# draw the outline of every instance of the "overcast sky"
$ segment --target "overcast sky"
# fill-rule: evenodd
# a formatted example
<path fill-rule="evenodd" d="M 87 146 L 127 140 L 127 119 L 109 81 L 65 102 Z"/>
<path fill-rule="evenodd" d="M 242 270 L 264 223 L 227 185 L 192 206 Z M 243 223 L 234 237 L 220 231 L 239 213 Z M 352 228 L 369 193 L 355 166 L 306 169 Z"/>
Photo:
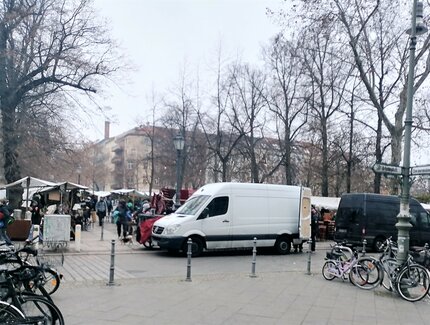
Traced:
<path fill-rule="evenodd" d="M 128 57 L 136 68 L 135 72 L 129 75 L 131 84 L 118 88 L 109 89 L 110 97 L 103 100 L 102 106 L 111 107 L 108 116 L 112 121 L 111 136 L 119 134 L 135 126 L 138 120 L 144 116 L 150 104 L 149 99 L 153 89 L 160 94 L 177 84 L 185 63 L 188 68 L 199 71 L 199 78 L 204 80 L 211 61 L 213 62 L 216 56 L 217 48 L 221 45 L 223 52 L 232 56 L 240 56 L 244 62 L 258 63 L 261 58 L 261 45 L 265 44 L 280 28 L 267 17 L 266 8 L 276 9 L 283 5 L 284 0 L 95 0 L 95 5 L 99 10 L 99 15 L 111 21 L 112 37 L 121 44 L 124 54 Z M 104 116 L 96 120 L 95 130 L 89 134 L 91 140 L 102 139 L 104 130 Z"/>

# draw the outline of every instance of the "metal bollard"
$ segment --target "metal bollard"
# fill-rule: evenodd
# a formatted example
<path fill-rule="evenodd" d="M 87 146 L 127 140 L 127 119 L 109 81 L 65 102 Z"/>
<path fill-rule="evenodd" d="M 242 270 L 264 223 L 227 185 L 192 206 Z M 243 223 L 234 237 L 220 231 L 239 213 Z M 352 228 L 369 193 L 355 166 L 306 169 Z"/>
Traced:
<path fill-rule="evenodd" d="M 115 240 L 112 240 L 111 243 L 111 254 L 110 269 L 108 286 L 113 286 L 114 284 L 114 272 L 115 268 L 114 264 L 115 256 Z"/>
<path fill-rule="evenodd" d="M 254 278 L 257 277 L 256 274 L 256 259 L 257 249 L 256 247 L 257 243 L 257 239 L 258 238 L 254 237 L 254 243 L 252 253 L 253 251 L 252 262 L 252 267 L 250 277 Z"/>
<path fill-rule="evenodd" d="M 78 252 L 80 252 L 81 246 L 81 224 L 80 226 L 79 224 L 75 226 L 75 250 Z"/>
<path fill-rule="evenodd" d="M 103 240 L 104 232 L 104 218 L 102 218 L 101 221 L 101 236 L 100 240 L 103 241 L 104 239 Z"/>
<path fill-rule="evenodd" d="M 191 266 L 192 248 L 192 242 L 191 238 L 188 238 L 187 245 L 187 274 L 186 279 L 185 281 L 189 282 L 193 281 L 191 279 Z"/>
<path fill-rule="evenodd" d="M 306 274 L 309 275 L 313 274 L 311 272 L 311 257 L 312 253 L 311 249 L 312 243 L 312 239 L 309 239 L 308 242 L 308 257 L 307 266 L 307 270 Z"/>
<path fill-rule="evenodd" d="M 362 255 L 363 257 L 366 253 L 366 248 L 367 242 L 365 238 L 363 241 L 363 244 Z"/>

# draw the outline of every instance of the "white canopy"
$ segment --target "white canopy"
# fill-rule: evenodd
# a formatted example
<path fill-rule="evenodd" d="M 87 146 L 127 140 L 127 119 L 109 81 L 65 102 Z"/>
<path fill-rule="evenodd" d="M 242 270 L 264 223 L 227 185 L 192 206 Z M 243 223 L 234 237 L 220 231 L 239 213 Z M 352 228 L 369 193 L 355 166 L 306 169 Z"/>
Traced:
<path fill-rule="evenodd" d="M 81 185 L 69 182 L 62 182 L 56 183 L 29 176 L 28 176 L 11 183 L 0 187 L 0 189 L 4 189 L 22 186 L 24 188 L 23 201 L 23 205 L 28 209 L 29 202 L 35 193 L 40 192 L 45 192 L 53 190 L 69 191 L 75 189 L 87 189 L 88 187 Z M 62 196 L 61 199 L 62 202 Z"/>
<path fill-rule="evenodd" d="M 112 192 L 104 191 L 93 191 L 95 192 L 91 192 L 91 193 L 100 198 L 101 197 L 106 197 L 112 194 L 110 193 Z"/>
<path fill-rule="evenodd" d="M 45 187 L 55 186 L 55 183 L 48 181 L 42 180 L 34 177 L 28 176 L 6 185 L 0 188 L 1 189 L 6 189 L 16 187 L 20 187 L 20 186 L 25 189 L 24 190 L 23 198 L 25 202 L 25 206 L 28 211 L 29 200 L 31 199 L 30 189 L 36 189 L 35 193 L 38 189 L 47 188 Z"/>
<path fill-rule="evenodd" d="M 421 203 L 421 204 L 425 210 L 429 211 L 430 213 L 430 204 Z"/>
<path fill-rule="evenodd" d="M 316 207 L 320 209 L 323 208 L 330 210 L 337 210 L 339 205 L 340 199 L 341 198 L 333 197 L 324 197 L 312 196 L 311 199 L 311 204 L 316 206 Z"/>
<path fill-rule="evenodd" d="M 3 186 L 0 189 L 4 189 L 21 186 L 24 188 L 40 188 L 44 187 L 55 186 L 56 183 L 39 179 L 34 177 L 28 176 L 11 183 Z"/>
<path fill-rule="evenodd" d="M 144 197 L 149 196 L 149 195 L 143 192 L 138 191 L 134 189 L 118 189 L 120 190 L 115 190 L 110 193 L 112 193 L 122 195 L 132 196 L 137 197 Z"/>

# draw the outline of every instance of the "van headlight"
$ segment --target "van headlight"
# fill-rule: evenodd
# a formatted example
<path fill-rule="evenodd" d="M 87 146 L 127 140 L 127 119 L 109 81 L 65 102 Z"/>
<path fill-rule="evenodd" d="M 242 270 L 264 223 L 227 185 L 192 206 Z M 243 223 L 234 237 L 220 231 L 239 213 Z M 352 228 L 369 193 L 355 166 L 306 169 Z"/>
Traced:
<path fill-rule="evenodd" d="M 180 227 L 182 225 L 178 224 L 174 224 L 169 226 L 165 228 L 165 234 L 167 234 L 167 235 L 175 233 Z"/>

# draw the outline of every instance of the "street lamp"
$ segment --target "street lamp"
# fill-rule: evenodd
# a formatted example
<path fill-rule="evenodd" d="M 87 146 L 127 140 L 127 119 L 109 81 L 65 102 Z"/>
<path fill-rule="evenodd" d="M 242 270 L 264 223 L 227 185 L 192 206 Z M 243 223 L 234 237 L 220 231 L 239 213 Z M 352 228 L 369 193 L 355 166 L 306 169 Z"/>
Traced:
<path fill-rule="evenodd" d="M 79 164 L 76 170 L 78 176 L 77 181 L 78 179 L 78 184 L 80 184 L 80 180 L 82 169 L 82 168 Z"/>
<path fill-rule="evenodd" d="M 398 230 L 398 247 L 397 262 L 401 264 L 406 261 L 409 250 L 409 231 L 412 226 L 410 223 L 409 205 L 411 180 L 410 179 L 410 161 L 412 118 L 412 114 L 414 83 L 415 57 L 416 41 L 416 36 L 421 35 L 427 32 L 427 29 L 423 22 L 423 3 L 415 0 L 413 2 L 411 24 L 411 28 L 406 31 L 410 36 L 410 45 L 409 49 L 410 53 L 409 60 L 409 66 L 407 90 L 407 101 L 405 121 L 404 151 L 402 173 L 402 183 L 401 192 L 400 211 L 397 217 L 398 221 L 395 226 Z"/>
<path fill-rule="evenodd" d="M 177 176 L 176 183 L 176 198 L 175 205 L 176 209 L 180 206 L 180 202 L 181 174 L 181 153 L 184 148 L 185 142 L 184 138 L 180 133 L 173 138 L 173 143 L 175 148 L 177 152 L 176 171 L 176 178 Z"/>

